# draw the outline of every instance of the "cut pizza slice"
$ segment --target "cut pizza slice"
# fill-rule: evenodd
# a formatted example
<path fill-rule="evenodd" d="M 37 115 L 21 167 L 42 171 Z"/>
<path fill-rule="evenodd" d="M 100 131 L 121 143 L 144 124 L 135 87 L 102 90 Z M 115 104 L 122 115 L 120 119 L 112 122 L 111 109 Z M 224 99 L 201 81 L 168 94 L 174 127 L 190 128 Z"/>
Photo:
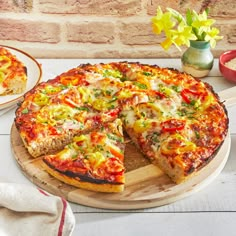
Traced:
<path fill-rule="evenodd" d="M 125 170 L 124 165 L 124 141 L 122 129 L 122 124 L 120 119 L 116 119 L 113 123 L 106 123 L 101 127 L 86 134 L 74 137 L 73 142 L 64 147 L 62 151 L 52 155 L 47 155 L 43 157 L 44 166 L 47 172 L 56 178 L 66 183 L 80 188 L 102 192 L 119 192 L 123 191 L 125 178 L 124 173 Z"/>
<path fill-rule="evenodd" d="M 176 183 L 181 183 L 197 173 L 202 168 L 214 157 L 213 153 L 216 153 L 222 142 L 225 137 L 228 123 L 226 114 L 219 116 L 219 114 L 224 114 L 224 108 L 219 104 L 215 95 L 209 91 L 199 91 L 198 93 L 193 90 L 183 89 L 174 95 L 175 100 L 172 99 L 173 96 L 167 96 L 157 101 L 137 104 L 133 109 L 127 109 L 122 111 L 120 115 L 125 129 L 132 140 L 143 154 L 159 167 Z"/>
<path fill-rule="evenodd" d="M 25 91 L 27 82 L 27 70 L 24 64 L 14 55 L 7 49 L 2 47 L 0 47 L 0 95 L 17 94 L 22 93 Z"/>

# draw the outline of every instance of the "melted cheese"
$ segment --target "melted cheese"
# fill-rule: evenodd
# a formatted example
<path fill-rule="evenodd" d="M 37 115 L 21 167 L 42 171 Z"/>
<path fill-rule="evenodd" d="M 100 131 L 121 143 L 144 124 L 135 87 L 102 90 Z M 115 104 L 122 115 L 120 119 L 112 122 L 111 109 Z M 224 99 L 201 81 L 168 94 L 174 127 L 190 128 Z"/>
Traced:
<path fill-rule="evenodd" d="M 156 108 L 157 109 L 162 113 L 162 117 L 174 117 L 176 116 L 176 112 L 179 106 L 178 101 L 177 99 L 177 102 L 176 102 L 171 99 L 164 99 L 154 103 L 154 105 Z"/>
<path fill-rule="evenodd" d="M 137 118 L 135 112 L 131 110 L 123 110 L 121 113 L 121 118 L 123 121 L 126 127 L 133 127 L 134 122 L 138 119 Z"/>
<path fill-rule="evenodd" d="M 78 154 L 75 149 L 69 148 L 67 147 L 60 152 L 58 154 L 62 160 L 70 159 L 77 156 Z"/>
<path fill-rule="evenodd" d="M 104 78 L 102 74 L 91 72 L 87 72 L 86 75 L 86 81 L 87 81 L 91 84 L 92 84 L 96 83 Z"/>

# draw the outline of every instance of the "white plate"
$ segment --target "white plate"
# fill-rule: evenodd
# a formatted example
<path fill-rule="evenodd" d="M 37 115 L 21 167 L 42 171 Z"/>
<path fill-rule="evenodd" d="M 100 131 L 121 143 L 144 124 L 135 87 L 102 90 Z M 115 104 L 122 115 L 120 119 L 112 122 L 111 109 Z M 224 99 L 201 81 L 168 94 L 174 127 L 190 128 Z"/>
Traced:
<path fill-rule="evenodd" d="M 1 47 L 3 47 L 7 49 L 21 61 L 22 61 L 27 68 L 27 75 L 28 79 L 26 89 L 23 94 L 12 95 L 0 96 L 0 110 L 11 106 L 18 102 L 23 96 L 26 92 L 30 90 L 41 81 L 42 72 L 41 68 L 39 64 L 33 57 L 26 53 L 18 49 L 12 47 L 1 45 L 0 46 Z"/>

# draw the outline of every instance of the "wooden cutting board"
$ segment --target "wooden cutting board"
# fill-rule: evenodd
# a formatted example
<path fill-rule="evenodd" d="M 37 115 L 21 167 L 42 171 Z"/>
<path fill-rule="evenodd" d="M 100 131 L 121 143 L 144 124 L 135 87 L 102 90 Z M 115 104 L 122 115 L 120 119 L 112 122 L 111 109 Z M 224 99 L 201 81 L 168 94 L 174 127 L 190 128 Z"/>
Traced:
<path fill-rule="evenodd" d="M 81 189 L 65 184 L 51 176 L 46 172 L 42 166 L 42 162 L 41 158 L 33 159 L 29 154 L 25 148 L 14 123 L 11 130 L 11 144 L 14 156 L 24 175 L 30 179 L 35 184 L 41 188 L 53 194 L 64 197 L 69 201 L 80 204 L 93 207 L 109 209 L 137 209 L 160 206 L 166 204 L 176 201 L 192 194 L 206 186 L 217 177 L 223 168 L 229 155 L 231 142 L 230 135 L 227 135 L 226 139 L 214 159 L 194 177 L 187 182 L 177 185 L 172 182 L 159 168 L 149 163 L 149 161 L 142 156 L 131 143 L 128 143 L 125 151 L 126 183 L 124 192 L 120 193 L 98 193 Z"/>

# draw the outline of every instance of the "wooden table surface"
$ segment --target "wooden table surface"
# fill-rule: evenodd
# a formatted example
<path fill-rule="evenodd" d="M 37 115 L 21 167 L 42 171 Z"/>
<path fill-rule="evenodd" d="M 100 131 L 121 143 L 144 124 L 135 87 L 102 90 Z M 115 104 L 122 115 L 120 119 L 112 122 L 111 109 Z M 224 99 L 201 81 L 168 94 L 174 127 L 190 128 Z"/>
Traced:
<path fill-rule="evenodd" d="M 206 236 L 236 235 L 235 225 L 236 221 L 236 124 L 235 120 L 236 114 L 236 106 L 228 108 L 230 123 L 231 147 L 230 155 L 227 162 L 223 170 L 210 185 L 188 197 L 165 206 L 158 207 L 139 210 L 107 210 L 83 206 L 78 204 L 70 203 L 76 218 L 76 226 L 73 235 L 90 236 L 96 235 L 107 236 L 133 236 L 131 235 L 140 236 L 146 235 L 150 236 L 175 235 L 187 236 L 196 235 Z M 14 108 L 0 116 L 0 148 L 1 152 L 0 159 L 0 180 L 5 181 L 33 185 L 22 173 L 16 163 L 11 150 L 10 143 L 10 131 L 14 117 Z M 93 63 L 115 61 L 120 60 L 109 59 L 38 59 L 38 62 L 42 65 L 43 73 L 42 81 L 54 78 L 57 75 L 69 69 L 77 66 L 81 63 Z M 218 60 L 215 60 L 214 67 L 208 77 L 203 80 L 211 84 L 217 93 L 218 92 L 236 85 L 222 78 L 218 69 Z M 137 59 L 131 61 L 139 61 L 144 63 L 155 64 L 164 67 L 181 69 L 180 59 Z"/>

